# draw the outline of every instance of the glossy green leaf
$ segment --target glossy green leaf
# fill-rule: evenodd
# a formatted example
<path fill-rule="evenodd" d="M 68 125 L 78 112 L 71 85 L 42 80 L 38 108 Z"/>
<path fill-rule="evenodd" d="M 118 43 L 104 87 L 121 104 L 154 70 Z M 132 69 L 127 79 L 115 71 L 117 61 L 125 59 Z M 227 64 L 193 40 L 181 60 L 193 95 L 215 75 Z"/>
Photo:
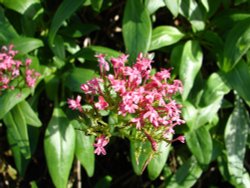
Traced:
<path fill-rule="evenodd" d="M 165 4 L 174 17 L 178 17 L 177 16 L 179 12 L 180 4 L 181 0 L 164 0 Z"/>
<path fill-rule="evenodd" d="M 76 131 L 76 143 L 75 154 L 82 165 L 86 171 L 89 177 L 92 177 L 94 173 L 94 171 L 95 163 L 94 165 L 95 160 L 94 147 L 93 145 L 94 141 L 94 137 L 85 135 L 85 132 L 81 131 L 81 125 L 78 121 L 74 120 L 70 123 L 75 127 L 73 128 L 78 128 L 74 131 Z"/>
<path fill-rule="evenodd" d="M 151 145 L 149 142 L 149 141 L 142 142 L 140 141 L 131 141 L 130 144 L 130 152 L 132 164 L 134 171 L 137 175 L 142 175 L 143 172 L 148 164 L 152 158 L 153 154 L 154 151 L 152 150 Z"/>
<path fill-rule="evenodd" d="M 138 1 L 131 0 L 127 0 L 123 18 L 122 29 L 123 38 L 124 40 L 127 53 L 130 55 L 130 61 L 134 61 L 139 53 L 145 53 L 147 52 L 149 48 L 152 30 L 150 16 L 145 6 L 143 5 L 142 0 L 136 0 Z"/>
<path fill-rule="evenodd" d="M 227 82 L 232 89 L 236 90 L 239 95 L 240 96 L 246 101 L 249 106 L 250 104 L 250 94 L 249 90 L 250 86 L 250 74 L 249 67 L 242 61 L 238 63 L 236 67 L 229 72 L 223 74 L 224 77 Z"/>
<path fill-rule="evenodd" d="M 82 92 L 82 90 L 80 88 L 81 84 L 82 84 L 91 79 L 97 76 L 97 75 L 94 71 L 90 69 L 79 68 L 75 68 L 66 75 L 64 83 L 71 91 Z"/>
<path fill-rule="evenodd" d="M 172 26 L 158 26 L 153 30 L 152 35 L 151 42 L 149 50 L 153 50 L 158 49 L 165 46 L 168 46 L 177 42 L 184 37 L 184 34 L 181 32 L 176 28 Z"/>
<path fill-rule="evenodd" d="M 224 135 L 225 143 L 227 152 L 228 168 L 230 175 L 234 177 L 236 181 L 237 184 L 243 184 L 246 188 L 249 184 L 244 185 L 244 183 L 242 179 L 243 175 L 246 173 L 246 169 L 244 167 L 244 158 L 245 156 L 247 139 L 249 126 L 250 126 L 250 122 L 249 115 L 246 109 L 242 100 L 238 98 L 239 99 L 236 99 L 235 107 L 227 122 Z"/>
<path fill-rule="evenodd" d="M 2 119 L 5 115 L 8 112 L 18 103 L 24 100 L 30 93 L 30 89 L 24 89 L 20 90 L 16 89 L 12 91 L 8 91 L 1 94 L 3 95 L 0 95 L 0 105 L 1 103 L 0 112 L 0 119 Z"/>
<path fill-rule="evenodd" d="M 103 0 L 91 0 L 91 5 L 94 10 L 98 12 L 100 12 L 101 8 L 102 8 Z"/>
<path fill-rule="evenodd" d="M 146 0 L 145 3 L 146 6 L 149 13 L 151 14 L 155 13 L 158 9 L 165 6 L 164 1 L 162 0 Z"/>
<path fill-rule="evenodd" d="M 212 139 L 210 134 L 208 130 L 203 126 L 197 129 L 193 130 L 192 130 L 185 134 L 185 139 L 186 137 L 187 144 L 190 150 L 196 158 L 199 163 L 203 165 L 208 165 L 210 162 L 212 155 L 212 150 L 213 148 L 212 143 Z"/>
<path fill-rule="evenodd" d="M 250 46 L 250 19 L 247 19 L 243 21 L 234 26 L 228 34 L 225 42 L 224 53 L 223 55 L 224 57 L 221 67 L 222 70 L 226 72 L 230 71 L 241 59 L 244 54 L 249 50 Z"/>
<path fill-rule="evenodd" d="M 23 155 L 21 151 L 21 149 L 18 145 L 18 141 L 14 134 L 13 133 L 10 129 L 7 129 L 7 137 L 10 148 L 13 154 L 14 159 L 16 167 L 17 170 L 21 177 L 24 177 L 28 164 L 30 160 L 31 159 L 26 159 Z"/>
<path fill-rule="evenodd" d="M 25 120 L 28 125 L 31 125 L 36 127 L 40 127 L 42 124 L 37 115 L 34 111 L 29 104 L 29 103 L 24 100 L 23 101 L 18 104 L 18 105 L 23 113 Z"/>
<path fill-rule="evenodd" d="M 62 25 L 63 21 L 67 19 L 81 6 L 85 0 L 75 0 L 73 1 L 69 0 L 64 0 L 60 5 L 55 14 L 52 20 L 52 23 L 49 31 L 49 41 L 52 47 L 53 45 L 54 39 L 57 32 L 61 25 Z"/>
<path fill-rule="evenodd" d="M 195 158 L 192 157 L 184 163 L 171 178 L 169 183 L 167 183 L 166 187 L 177 188 L 185 188 L 192 187 L 196 182 L 201 175 L 202 174 L 202 170 L 199 166 Z"/>
<path fill-rule="evenodd" d="M 21 109 L 17 104 L 11 111 L 4 116 L 4 122 L 7 127 L 10 135 L 11 133 L 11 138 L 16 139 L 11 141 L 14 142 L 18 145 L 18 146 L 22 154 L 26 159 L 30 158 L 31 154 L 29 140 L 27 127 L 26 122 Z"/>
<path fill-rule="evenodd" d="M 151 161 L 150 161 L 147 169 L 148 169 L 149 178 L 152 180 L 155 180 L 160 174 L 166 164 L 167 159 L 170 151 L 171 147 L 170 145 L 163 141 L 162 142 L 158 144 L 158 148 L 157 152 L 153 157 Z"/>
<path fill-rule="evenodd" d="M 182 96 L 184 101 L 187 98 L 189 93 L 193 86 L 195 78 L 199 71 L 201 67 L 203 58 L 203 54 L 199 44 L 197 41 L 187 41 L 184 46 L 183 52 L 182 52 L 181 56 L 181 60 L 179 73 L 181 81 L 182 81 L 184 86 Z"/>
<path fill-rule="evenodd" d="M 62 37 L 58 35 L 54 38 L 54 46 L 51 48 L 55 56 L 58 56 L 56 57 L 63 61 L 65 58 L 65 52 L 64 41 L 63 37 Z"/>
<path fill-rule="evenodd" d="M 19 37 L 14 39 L 13 38 L 12 43 L 14 44 L 16 51 L 17 49 L 19 53 L 25 54 L 30 52 L 40 47 L 44 46 L 43 42 L 39 39 L 33 38 L 23 37 Z"/>
<path fill-rule="evenodd" d="M 69 122 L 64 113 L 60 108 L 54 108 L 53 114 L 45 133 L 44 142 L 44 147 L 45 155 L 49 172 L 51 177 L 54 184 L 57 188 L 65 188 L 67 184 L 69 175 L 71 168 L 74 156 L 75 144 L 75 131 L 72 126 Z"/>
<path fill-rule="evenodd" d="M 1 44 L 5 44 L 7 43 L 14 38 L 18 37 L 18 35 L 14 28 L 13 27 L 9 22 L 5 16 L 4 14 L 4 10 L 1 6 L 0 9 L 0 46 Z"/>
<path fill-rule="evenodd" d="M 205 7 L 207 13 L 208 11 L 209 13 L 209 4 L 208 0 L 201 0 L 202 5 Z"/>
<path fill-rule="evenodd" d="M 179 11 L 180 14 L 187 18 L 190 22 L 194 31 L 199 31 L 204 30 L 205 26 L 205 13 L 202 8 L 196 1 L 192 0 L 182 0 L 181 3 Z"/>
<path fill-rule="evenodd" d="M 7 7 L 8 8 L 18 12 L 21 14 L 24 14 L 31 6 L 35 4 L 40 3 L 40 1 L 38 0 L 21 0 L 23 1 L 17 0 L 0 0 L 0 3 Z"/>
<path fill-rule="evenodd" d="M 198 105 L 202 107 L 207 106 L 211 104 L 219 98 L 223 97 L 226 94 L 230 91 L 230 88 L 228 87 L 220 73 L 212 73 L 210 77 L 208 79 L 205 87 L 204 90 L 203 94 L 201 98 L 200 105 Z"/>

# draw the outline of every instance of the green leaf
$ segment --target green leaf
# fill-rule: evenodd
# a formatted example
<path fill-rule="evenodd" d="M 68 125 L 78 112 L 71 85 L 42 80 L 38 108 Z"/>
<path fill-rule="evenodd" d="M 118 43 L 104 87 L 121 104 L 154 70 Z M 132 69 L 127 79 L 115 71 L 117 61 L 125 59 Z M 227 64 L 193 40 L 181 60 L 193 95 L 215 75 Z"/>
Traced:
<path fill-rule="evenodd" d="M 81 23 L 81 24 L 77 22 L 78 23 L 72 24 L 70 25 L 65 28 L 61 28 L 63 29 L 59 32 L 63 35 L 66 36 L 73 38 L 79 38 L 85 36 L 85 35 L 97 30 L 101 29 L 100 28 L 98 25 L 92 24 L 87 24 Z"/>
<path fill-rule="evenodd" d="M 243 101 L 237 97 L 234 109 L 227 122 L 224 135 L 225 143 L 227 152 L 228 168 L 230 175 L 234 178 L 236 182 L 235 183 L 239 185 L 242 184 L 246 187 L 250 184 L 245 184 L 245 186 L 242 178 L 246 172 L 246 170 L 244 167 L 244 160 L 246 149 L 245 150 L 247 141 L 248 131 L 250 124 L 249 114 L 248 114 L 247 110 L 244 105 Z M 247 176 L 246 179 L 247 181 Z"/>
<path fill-rule="evenodd" d="M 145 3 L 146 6 L 149 13 L 151 14 L 155 13 L 158 9 L 165 6 L 164 1 L 162 0 L 146 0 Z"/>
<path fill-rule="evenodd" d="M 193 130 L 192 130 L 185 134 L 187 144 L 190 150 L 196 158 L 199 163 L 203 165 L 208 165 L 210 162 L 212 155 L 213 146 L 212 145 L 212 139 L 210 134 L 208 130 L 203 126 L 197 129 Z"/>
<path fill-rule="evenodd" d="M 223 61 L 221 65 L 221 69 L 226 72 L 230 71 L 241 59 L 244 54 L 246 54 L 250 47 L 250 19 L 247 19 L 243 21 L 234 26 L 228 34 L 225 42 L 224 53 L 223 55 L 224 57 Z"/>
<path fill-rule="evenodd" d="M 93 9 L 94 10 L 98 12 L 100 12 L 101 8 L 102 8 L 103 0 L 91 0 L 91 5 Z"/>
<path fill-rule="evenodd" d="M 243 3 L 249 2 L 249 0 L 235 0 L 234 3 L 234 5 L 239 5 Z"/>
<path fill-rule="evenodd" d="M 29 103 L 24 100 L 23 101 L 18 104 L 18 105 L 23 113 L 25 120 L 28 125 L 31 125 L 36 127 L 40 127 L 42 124 L 37 115 L 34 111 L 29 104 Z"/>
<path fill-rule="evenodd" d="M 80 88 L 81 84 L 82 84 L 93 78 L 97 76 L 97 75 L 94 71 L 90 69 L 79 68 L 75 68 L 66 75 L 64 83 L 71 91 L 82 92 L 82 90 Z"/>
<path fill-rule="evenodd" d="M 84 0 L 73 0 L 75 1 L 68 0 L 64 0 L 60 5 L 55 14 L 52 20 L 52 23 L 50 28 L 49 37 L 49 43 L 53 46 L 54 39 L 56 34 L 58 30 L 62 24 L 64 20 L 68 19 L 79 7 L 83 4 Z"/>
<path fill-rule="evenodd" d="M 207 13 L 208 11 L 209 13 L 209 7 L 210 9 L 208 0 L 201 0 L 202 5 L 205 7 Z"/>
<path fill-rule="evenodd" d="M 239 95 L 240 96 L 246 101 L 249 106 L 250 106 L 250 94 L 249 90 L 250 86 L 250 73 L 249 68 L 246 63 L 245 63 L 242 61 L 238 63 L 234 69 L 227 73 L 223 73 L 224 78 L 229 85 L 232 89 L 236 90 Z"/>
<path fill-rule="evenodd" d="M 24 100 L 30 93 L 30 89 L 25 88 L 25 89 L 20 90 L 16 89 L 12 91 L 3 92 L 1 96 L 0 94 L 0 105 L 1 103 L 0 112 L 0 119 L 2 119 L 5 115 L 8 112 L 18 103 Z"/>
<path fill-rule="evenodd" d="M 43 42 L 39 39 L 26 37 L 20 37 L 13 39 L 12 42 L 14 44 L 16 51 L 17 49 L 19 53 L 24 54 L 28 53 L 40 47 L 44 46 Z"/>
<path fill-rule="evenodd" d="M 108 175 L 104 177 L 99 180 L 98 181 L 94 187 L 95 188 L 110 188 L 111 186 L 112 178 L 113 177 Z"/>
<path fill-rule="evenodd" d="M 21 14 L 24 14 L 31 6 L 35 4 L 40 3 L 40 1 L 38 0 L 21 0 L 23 1 L 17 0 L 0 0 L 0 3 L 7 7 L 8 8 L 18 12 Z"/>
<path fill-rule="evenodd" d="M 18 105 L 16 105 L 11 111 L 4 116 L 4 122 L 12 138 L 16 140 L 11 140 L 16 143 L 20 149 L 20 151 L 22 154 L 26 159 L 30 158 L 31 154 L 29 142 L 28 132 L 26 122 L 22 111 Z"/>
<path fill-rule="evenodd" d="M 192 0 L 182 0 L 181 3 L 179 13 L 185 17 L 189 20 L 192 26 L 193 31 L 200 31 L 205 29 L 205 13 L 203 10 L 196 1 Z"/>
<path fill-rule="evenodd" d="M 67 184 L 69 175 L 71 168 L 74 156 L 75 144 L 75 132 L 72 126 L 69 122 L 64 113 L 60 108 L 54 108 L 53 114 L 45 133 L 44 145 L 45 155 L 50 175 L 54 184 L 58 188 L 65 188 Z"/>
<path fill-rule="evenodd" d="M 93 145 L 94 141 L 94 137 L 85 135 L 85 132 L 78 130 L 82 128 L 81 124 L 78 121 L 74 120 L 70 123 L 76 128 L 78 128 L 74 131 L 76 131 L 76 143 L 75 154 L 82 165 L 85 169 L 89 177 L 92 177 L 94 173 L 95 160 L 94 147 Z"/>
<path fill-rule="evenodd" d="M 230 89 L 226 84 L 223 78 L 220 73 L 212 73 L 208 79 L 206 85 L 206 86 L 203 93 L 201 99 L 200 104 L 199 106 L 203 107 L 211 104 L 219 98 L 221 98 L 230 91 Z"/>
<path fill-rule="evenodd" d="M 152 150 L 151 145 L 149 141 L 141 142 L 143 141 L 131 141 L 130 144 L 130 152 L 132 164 L 134 171 L 137 175 L 142 175 L 143 172 L 146 167 L 152 158 L 154 151 Z"/>
<path fill-rule="evenodd" d="M 127 0 L 123 19 L 122 30 L 123 38 L 124 40 L 127 53 L 130 55 L 130 60 L 133 62 L 136 58 L 139 53 L 145 53 L 147 52 L 149 48 L 152 30 L 150 16 L 143 4 L 141 0 L 133 1 L 135 0 Z"/>
<path fill-rule="evenodd" d="M 179 12 L 180 4 L 181 0 L 164 0 L 165 4 L 174 17 L 177 17 Z"/>
<path fill-rule="evenodd" d="M 158 26 L 153 30 L 152 35 L 151 42 L 149 50 L 153 50 L 158 49 L 162 47 L 171 45 L 177 42 L 184 37 L 184 34 L 181 32 L 176 28 L 172 26 Z"/>
<path fill-rule="evenodd" d="M 172 147 L 165 142 L 163 141 L 158 144 L 158 148 L 157 152 L 153 157 L 151 161 L 149 162 L 148 169 L 149 178 L 152 180 L 155 180 L 160 174 L 162 170 L 166 164 L 167 159 L 171 148 Z"/>
<path fill-rule="evenodd" d="M 65 52 L 64 41 L 63 37 L 62 37 L 58 35 L 57 35 L 54 40 L 54 44 L 56 44 L 50 49 L 53 51 L 54 55 L 58 57 L 59 59 L 63 61 L 65 58 Z"/>
<path fill-rule="evenodd" d="M 176 188 L 185 188 L 192 187 L 196 182 L 201 175 L 202 174 L 202 170 L 199 166 L 195 158 L 192 157 L 184 163 L 171 178 L 169 183 L 165 186 L 167 187 Z"/>
<path fill-rule="evenodd" d="M 13 27 L 9 22 L 5 16 L 4 14 L 4 10 L 1 6 L 0 8 L 0 44 L 5 44 L 7 43 L 14 38 L 18 37 L 18 35 L 14 28 Z"/>
<path fill-rule="evenodd" d="M 179 73 L 181 81 L 182 81 L 184 86 L 182 96 L 184 101 L 187 98 L 189 93 L 193 86 L 195 78 L 198 73 L 200 69 L 202 64 L 203 56 L 202 51 L 198 42 L 196 41 L 187 41 L 184 46 L 183 52 L 181 56 L 181 60 Z"/>
<path fill-rule="evenodd" d="M 21 177 L 24 177 L 28 164 L 30 160 L 31 159 L 26 159 L 23 155 L 21 151 L 21 149 L 18 145 L 18 141 L 19 142 L 15 136 L 12 132 L 12 130 L 8 129 L 7 130 L 7 137 L 10 148 L 13 154 L 14 159 L 17 170 Z"/>

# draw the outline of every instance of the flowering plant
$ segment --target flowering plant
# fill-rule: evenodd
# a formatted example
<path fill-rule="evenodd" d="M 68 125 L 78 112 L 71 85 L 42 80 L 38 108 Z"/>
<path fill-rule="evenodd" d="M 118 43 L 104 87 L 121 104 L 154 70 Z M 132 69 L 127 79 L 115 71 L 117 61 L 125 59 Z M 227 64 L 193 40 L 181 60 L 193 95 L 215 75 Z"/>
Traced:
<path fill-rule="evenodd" d="M 18 51 L 12 49 L 15 47 L 12 45 L 7 46 L 3 46 L 0 52 L 0 93 L 5 90 L 14 90 L 16 87 L 21 88 L 24 80 L 25 82 L 24 86 L 25 85 L 31 88 L 35 86 L 36 81 L 40 74 L 33 69 L 30 68 L 31 60 L 32 59 L 26 59 L 25 64 L 24 64 L 20 61 L 15 59 L 16 54 L 17 55 Z M 23 66 L 24 70 L 21 70 Z"/>
<path fill-rule="evenodd" d="M 111 58 L 109 63 L 105 58 L 104 54 L 97 55 L 100 71 L 100 77 L 92 79 L 86 83 L 81 85 L 81 89 L 85 95 L 84 100 L 86 104 L 83 107 L 81 103 L 82 98 L 79 94 L 75 99 L 68 99 L 69 108 L 79 111 L 82 115 L 91 120 L 91 123 L 86 130 L 87 134 L 92 134 L 96 136 L 95 151 L 97 155 L 106 154 L 105 146 L 107 145 L 111 136 L 116 135 L 134 140 L 138 140 L 142 142 L 149 141 L 153 151 L 157 151 L 158 142 L 163 141 L 170 143 L 176 140 L 184 142 L 184 137 L 180 136 L 173 140 L 171 140 L 175 125 L 180 125 L 184 123 L 180 116 L 180 112 L 181 105 L 177 103 L 174 98 L 176 94 L 182 92 L 182 84 L 180 80 L 172 80 L 170 76 L 170 70 L 164 69 L 154 74 L 152 72 L 151 60 L 145 57 L 141 54 L 138 55 L 136 62 L 132 67 L 124 65 L 128 60 L 128 55 L 122 55 L 117 58 Z M 102 118 L 108 114 L 117 118 L 117 122 L 110 124 L 106 123 Z M 110 65 L 111 65 L 114 71 L 110 73 Z"/>

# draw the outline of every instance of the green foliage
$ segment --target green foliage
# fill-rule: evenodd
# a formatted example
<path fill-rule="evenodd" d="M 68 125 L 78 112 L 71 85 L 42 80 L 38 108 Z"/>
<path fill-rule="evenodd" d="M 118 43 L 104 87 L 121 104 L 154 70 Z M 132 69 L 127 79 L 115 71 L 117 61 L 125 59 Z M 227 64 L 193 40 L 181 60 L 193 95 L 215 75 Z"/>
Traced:
<path fill-rule="evenodd" d="M 30 185 L 34 187 L 57 187 L 61 188 L 73 186 L 80 182 L 86 187 L 103 187 L 118 186 L 131 187 L 137 185 L 141 187 L 231 187 L 248 187 L 250 183 L 249 170 L 250 135 L 249 131 L 250 79 L 250 0 L 219 1 L 199 0 L 106 0 L 59 0 L 55 1 L 43 0 L 0 0 L 0 46 L 13 44 L 19 52 L 16 58 L 22 61 L 29 58 L 33 61 L 31 66 L 42 74 L 34 89 L 23 87 L 23 81 L 16 81 L 22 88 L 0 92 L 0 159 L 18 171 L 18 180 L 11 179 L 5 169 L 0 169 L 0 182 L 9 182 L 14 187 Z M 101 53 L 106 54 L 108 58 L 120 56 L 123 52 L 129 54 L 129 60 L 131 65 L 140 52 L 154 57 L 153 65 L 156 70 L 172 67 L 173 76 L 183 81 L 183 92 L 177 100 L 183 105 L 182 115 L 186 125 L 177 126 L 175 139 L 179 135 L 185 135 L 186 143 L 174 143 L 170 145 L 165 142 L 158 145 L 158 151 L 154 153 L 149 142 L 138 142 L 130 140 L 111 139 L 107 149 L 107 156 L 94 157 L 94 138 L 85 133 L 85 126 L 92 123 L 89 119 L 69 110 L 67 106 L 67 100 L 82 92 L 80 85 L 98 75 L 98 63 L 94 55 Z M 111 124 L 116 124 L 120 121 L 107 114 L 102 114 L 104 120 Z M 81 168 L 74 164 L 81 164 Z"/>

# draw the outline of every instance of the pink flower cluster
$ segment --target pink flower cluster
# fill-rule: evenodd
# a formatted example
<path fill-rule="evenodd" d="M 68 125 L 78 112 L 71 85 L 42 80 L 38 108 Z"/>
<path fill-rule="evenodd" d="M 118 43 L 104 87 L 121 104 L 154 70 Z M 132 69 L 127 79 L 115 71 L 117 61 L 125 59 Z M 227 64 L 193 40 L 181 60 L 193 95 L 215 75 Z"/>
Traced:
<path fill-rule="evenodd" d="M 12 84 L 12 81 L 21 77 L 22 77 L 21 66 L 25 66 L 25 77 L 26 85 L 29 87 L 34 87 L 36 81 L 40 74 L 36 72 L 32 69 L 30 69 L 31 60 L 27 58 L 25 65 L 22 64 L 22 62 L 14 59 L 15 57 L 18 52 L 14 50 L 13 49 L 14 45 L 9 45 L 8 47 L 4 46 L 2 48 L 0 52 L 0 92 L 4 90 L 10 89 L 12 90 L 16 88 L 14 87 L 20 83 L 18 83 Z"/>
<path fill-rule="evenodd" d="M 180 116 L 181 112 L 181 105 L 174 100 L 174 96 L 178 93 L 182 92 L 182 83 L 178 80 L 171 80 L 170 75 L 170 70 L 164 69 L 154 74 L 151 73 L 152 67 L 151 65 L 152 61 L 141 54 L 137 57 L 136 63 L 132 67 L 124 66 L 129 56 L 123 55 L 119 57 L 110 59 L 113 69 L 113 74 L 106 74 L 110 69 L 110 64 L 105 59 L 105 55 L 101 54 L 97 56 L 100 68 L 101 76 L 100 78 L 95 78 L 81 85 L 81 88 L 86 95 L 86 102 L 94 105 L 92 106 L 98 110 L 112 110 L 124 117 L 132 117 L 126 125 L 136 128 L 138 132 L 141 131 L 150 142 L 154 151 L 157 151 L 157 141 L 161 140 L 170 141 L 171 135 L 174 134 L 174 127 L 184 123 Z M 71 109 L 75 109 L 82 110 L 79 100 L 70 99 L 68 102 Z M 100 154 L 105 154 L 98 147 L 95 153 Z M 184 142 L 184 137 L 182 136 L 175 139 Z M 104 138 L 103 134 L 102 137 L 98 137 L 97 144 L 101 143 L 100 138 Z M 96 103 L 93 96 L 98 96 L 98 100 Z M 105 141 L 104 147 L 107 143 Z M 76 103 L 79 105 L 74 105 Z"/>

